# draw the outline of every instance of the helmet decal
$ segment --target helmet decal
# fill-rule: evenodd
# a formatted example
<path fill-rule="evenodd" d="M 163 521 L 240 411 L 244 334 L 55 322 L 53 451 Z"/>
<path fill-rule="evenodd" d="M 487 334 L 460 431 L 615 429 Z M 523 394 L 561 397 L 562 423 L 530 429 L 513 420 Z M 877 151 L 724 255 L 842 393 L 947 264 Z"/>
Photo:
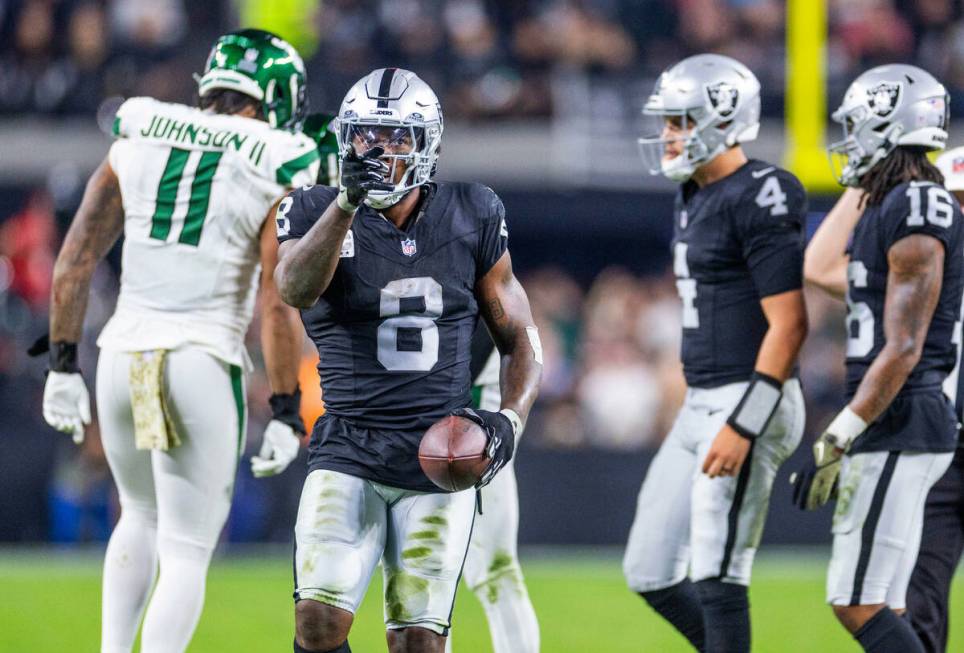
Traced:
<path fill-rule="evenodd" d="M 705 86 L 710 104 L 721 118 L 727 118 L 731 116 L 736 109 L 739 97 L 739 92 L 737 88 L 725 81 Z"/>
<path fill-rule="evenodd" d="M 901 94 L 902 85 L 897 82 L 882 82 L 867 90 L 868 100 L 868 104 L 873 112 L 880 118 L 886 118 L 891 115 L 898 106 Z"/>

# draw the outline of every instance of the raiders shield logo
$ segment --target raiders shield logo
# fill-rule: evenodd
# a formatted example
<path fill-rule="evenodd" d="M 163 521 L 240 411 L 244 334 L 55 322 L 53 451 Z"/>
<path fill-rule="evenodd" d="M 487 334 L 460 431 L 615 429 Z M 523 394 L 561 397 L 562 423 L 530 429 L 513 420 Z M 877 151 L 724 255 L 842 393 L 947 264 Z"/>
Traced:
<path fill-rule="evenodd" d="M 896 82 L 882 82 L 868 90 L 868 104 L 874 114 L 881 118 L 885 118 L 891 114 L 896 108 L 899 102 L 901 90 L 901 84 Z"/>
<path fill-rule="evenodd" d="M 738 100 L 738 89 L 734 86 L 726 82 L 719 82 L 705 87 L 709 101 L 712 107 L 721 118 L 727 118 L 735 111 Z"/>

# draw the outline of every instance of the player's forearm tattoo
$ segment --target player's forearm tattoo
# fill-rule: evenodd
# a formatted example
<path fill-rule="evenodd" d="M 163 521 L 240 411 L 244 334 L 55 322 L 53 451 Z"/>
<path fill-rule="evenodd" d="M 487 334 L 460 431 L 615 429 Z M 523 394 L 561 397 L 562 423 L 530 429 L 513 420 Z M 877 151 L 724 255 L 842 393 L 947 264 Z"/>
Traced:
<path fill-rule="evenodd" d="M 50 315 L 50 337 L 52 341 L 76 342 L 80 340 L 88 298 L 90 282 L 97 264 L 107 253 L 122 233 L 124 222 L 123 204 L 117 178 L 105 160 L 93 174 L 88 183 L 80 206 L 69 229 L 55 263 L 53 274 Z"/>
<path fill-rule="evenodd" d="M 893 246 L 888 256 L 890 267 L 884 313 L 885 345 L 865 374 L 851 402 L 852 409 L 866 421 L 873 421 L 888 407 L 902 387 L 919 360 L 931 321 L 940 296 L 944 258 L 943 246 L 935 239 L 924 235 L 914 235 L 903 239 Z"/>
<path fill-rule="evenodd" d="M 534 323 L 526 293 L 512 272 L 511 263 L 507 254 L 505 260 L 500 261 L 480 283 L 479 288 L 483 316 L 502 358 L 501 364 L 500 385 L 502 396 L 502 407 L 512 409 L 525 421 L 537 394 L 543 366 L 538 362 L 531 340 L 526 332 L 526 327 L 532 327 Z"/>
<path fill-rule="evenodd" d="M 338 208 L 337 203 L 333 201 L 318 220 L 301 239 L 282 243 L 281 260 L 275 272 L 275 280 L 283 300 L 290 305 L 301 308 L 311 307 L 326 289 L 334 275 L 339 259 L 342 244 L 352 221 L 352 216 Z"/>

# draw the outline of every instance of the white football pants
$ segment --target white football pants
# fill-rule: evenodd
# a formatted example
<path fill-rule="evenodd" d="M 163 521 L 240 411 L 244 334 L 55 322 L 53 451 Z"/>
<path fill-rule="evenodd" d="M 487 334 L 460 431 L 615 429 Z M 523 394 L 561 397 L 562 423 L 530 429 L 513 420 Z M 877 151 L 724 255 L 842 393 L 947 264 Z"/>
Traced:
<path fill-rule="evenodd" d="M 832 529 L 833 546 L 827 579 L 827 600 L 829 604 L 843 606 L 887 604 L 892 610 L 905 609 L 907 588 L 917 559 L 922 532 L 925 500 L 930 489 L 950 466 L 954 453 L 890 452 L 861 452 L 845 456 L 842 463 Z"/>
<path fill-rule="evenodd" d="M 96 394 L 101 435 L 106 456 L 117 487 L 122 510 L 105 555 L 102 615 L 102 651 L 108 653 L 130 652 L 145 605 L 142 653 L 178 653 L 187 647 L 202 610 L 207 566 L 229 512 L 237 464 L 245 429 L 246 406 L 242 370 L 195 348 L 183 348 L 167 353 L 164 374 L 165 398 L 182 444 L 166 452 L 136 449 L 130 399 L 129 374 L 131 354 L 103 348 L 98 363 Z M 160 575 L 148 606 L 147 601 L 158 565 Z"/>
<path fill-rule="evenodd" d="M 475 506 L 475 490 L 450 493 L 429 493 L 400 489 L 332 470 L 314 470 L 305 480 L 295 527 L 295 600 L 313 600 L 354 613 L 364 596 L 377 563 L 382 560 L 384 577 L 384 615 L 387 628 L 422 627 L 444 635 L 448 631 L 458 583 L 464 564 L 473 525 Z"/>
<path fill-rule="evenodd" d="M 743 395 L 748 383 L 737 383 L 710 389 L 690 388 L 672 429 L 652 461 L 639 495 L 636 514 L 623 561 L 624 574 L 630 588 L 637 592 L 658 590 L 677 584 L 689 574 L 693 581 L 715 578 L 728 582 L 749 585 L 752 563 L 761 538 L 773 482 L 779 467 L 794 451 L 802 438 L 805 416 L 804 401 L 798 380 L 792 379 L 784 384 L 781 402 L 766 430 L 755 442 L 738 476 L 711 479 L 701 472 L 702 466 L 712 442 Z"/>

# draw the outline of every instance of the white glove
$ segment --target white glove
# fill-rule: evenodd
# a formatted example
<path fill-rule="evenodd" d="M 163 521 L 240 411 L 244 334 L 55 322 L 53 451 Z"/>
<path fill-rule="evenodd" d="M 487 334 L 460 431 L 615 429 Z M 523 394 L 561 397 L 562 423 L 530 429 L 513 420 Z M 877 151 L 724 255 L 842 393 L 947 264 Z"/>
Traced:
<path fill-rule="evenodd" d="M 288 425 L 278 420 L 273 419 L 268 423 L 263 436 L 263 442 L 258 456 L 252 457 L 251 462 L 251 469 L 254 476 L 259 478 L 277 475 L 284 471 L 291 462 L 297 457 L 300 447 L 300 439 L 297 433 Z"/>
<path fill-rule="evenodd" d="M 80 373 L 72 373 L 49 371 L 45 385 L 42 408 L 45 421 L 51 426 L 61 432 L 72 434 L 75 444 L 82 444 L 85 433 L 84 426 L 91 424 L 91 412 L 89 395 L 83 379 Z"/>

